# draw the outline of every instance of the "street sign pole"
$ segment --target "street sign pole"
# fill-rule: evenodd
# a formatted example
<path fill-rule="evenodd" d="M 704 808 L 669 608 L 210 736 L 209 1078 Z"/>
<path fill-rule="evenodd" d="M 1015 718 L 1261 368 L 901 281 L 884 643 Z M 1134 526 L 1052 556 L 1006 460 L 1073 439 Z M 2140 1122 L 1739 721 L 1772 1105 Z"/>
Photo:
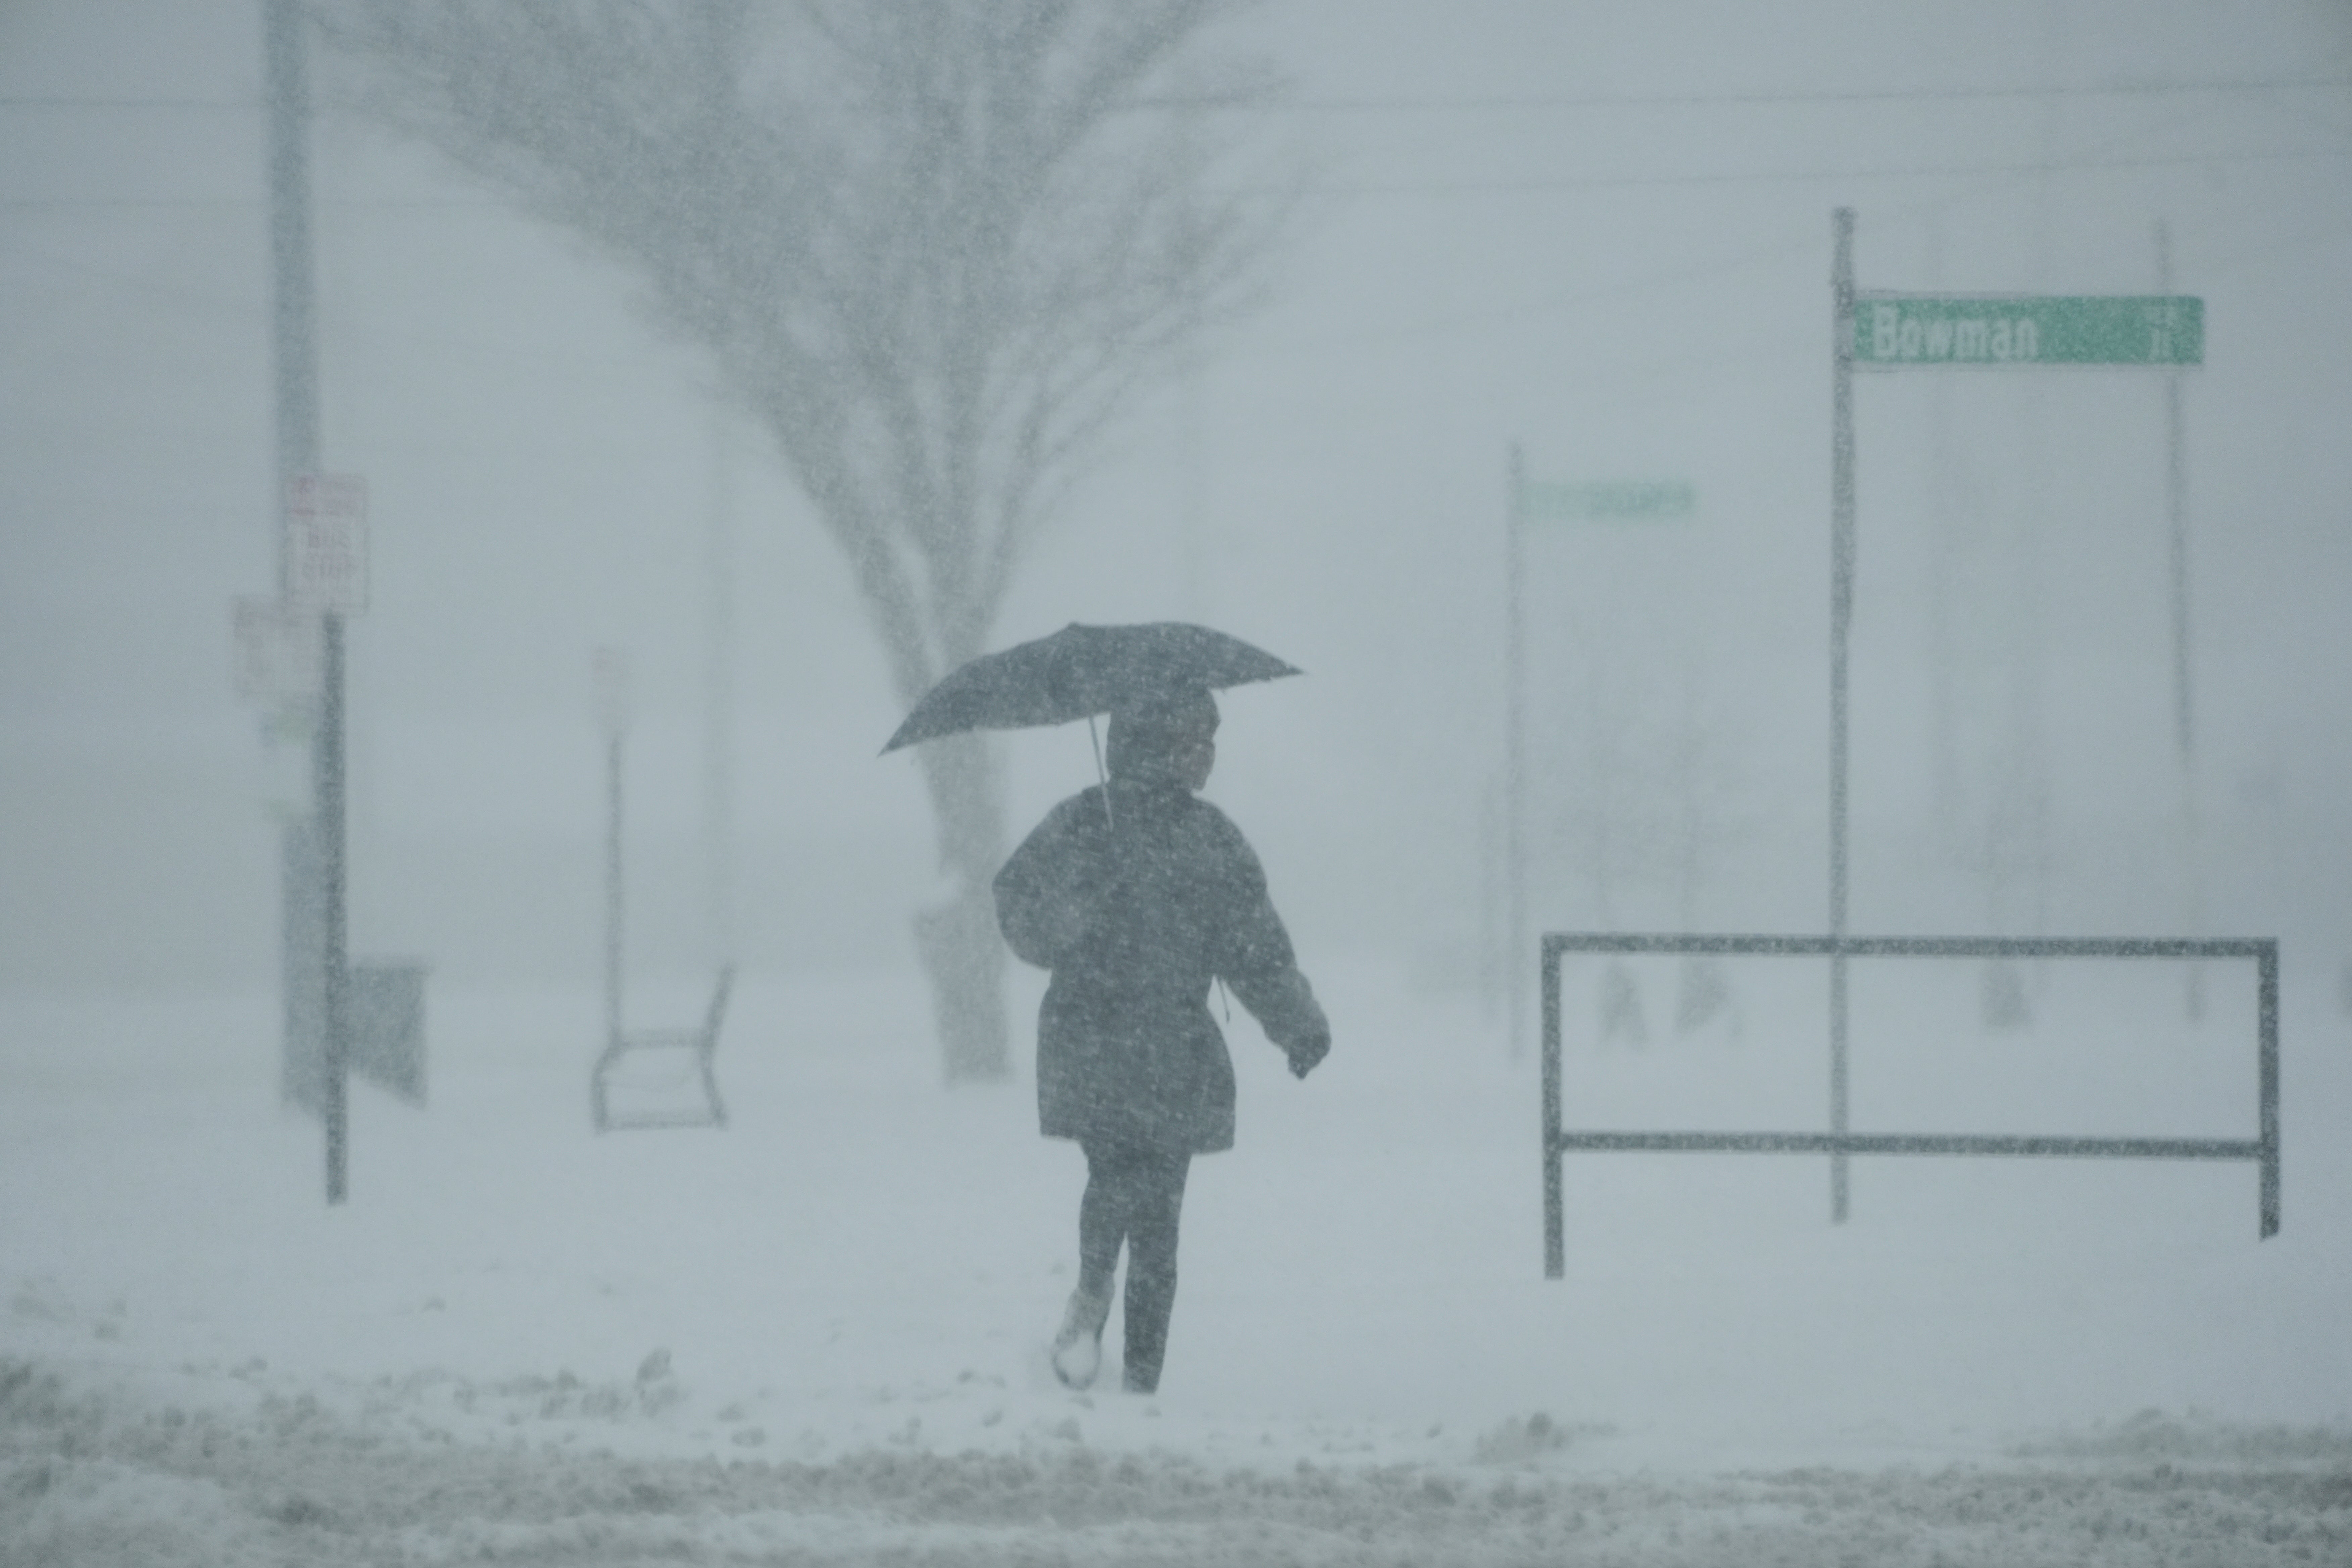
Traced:
<path fill-rule="evenodd" d="M 348 1190 L 347 1084 L 352 1055 L 351 976 L 347 936 L 347 731 L 346 628 L 348 618 L 365 610 L 368 585 L 365 485 L 355 476 L 302 473 L 291 478 L 283 498 L 282 552 L 287 610 L 318 626 L 320 657 L 318 722 L 313 739 L 314 795 L 310 831 L 319 869 L 319 1016 L 316 1040 L 326 1147 L 326 1198 L 330 1206 L 344 1203 Z M 297 1039 L 296 1054 L 309 1048 L 308 1039 Z"/>
<path fill-rule="evenodd" d="M 1848 668 L 1856 544 L 1853 385 L 1855 295 L 1853 252 L 1854 213 L 1841 207 L 1833 214 L 1832 458 L 1829 931 L 1834 943 L 1846 935 L 1848 909 Z M 1832 1132 L 1842 1136 L 1848 1131 L 1848 1014 L 1846 957 L 1834 946 L 1830 957 L 1830 1117 Z M 1846 1223 L 1849 1208 L 1849 1176 L 1846 1155 L 1838 1152 L 1831 1160 L 1832 1223 Z"/>
<path fill-rule="evenodd" d="M 2168 532 L 2172 643 L 2172 677 L 2176 741 L 2181 776 L 2183 849 L 2189 921 L 2191 935 L 2202 933 L 2201 849 L 2196 776 L 2190 655 L 2190 605 L 2189 545 L 2185 492 L 2181 374 L 2174 369 L 2165 378 Z M 2159 290 L 2168 295 L 2172 287 L 2171 239 L 2168 223 L 2158 219 L 2155 231 Z M 2203 966 L 2193 963 L 2186 966 L 2185 1008 L 2191 1020 L 2203 1016 Z"/>

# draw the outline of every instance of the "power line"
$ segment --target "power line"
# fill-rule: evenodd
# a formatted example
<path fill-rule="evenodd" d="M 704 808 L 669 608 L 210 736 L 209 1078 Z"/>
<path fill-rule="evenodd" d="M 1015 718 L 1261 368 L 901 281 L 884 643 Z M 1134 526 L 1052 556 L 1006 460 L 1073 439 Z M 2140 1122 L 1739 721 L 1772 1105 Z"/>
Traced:
<path fill-rule="evenodd" d="M 1830 168 L 1655 175 L 1584 176 L 1572 178 L 1307 186 L 1307 195 L 1336 198 L 1503 195 L 1565 191 L 1926 178 L 2053 174 L 2085 171 L 2195 167 L 2211 164 L 2307 162 L 2352 157 L 2352 142 L 2333 147 L 2190 153 L 2137 158 L 2031 160 L 2006 163 L 1914 164 L 1870 168 Z M 0 197 L 0 209 L 251 209 L 262 200 L 257 195 L 213 197 Z M 510 211 L 509 205 L 491 198 L 347 199 L 321 202 L 321 206 L 370 211 Z"/>
<path fill-rule="evenodd" d="M 1637 295 L 1699 281 L 1745 269 L 1765 260 L 1817 249 L 1818 240 L 1810 237 L 1803 241 L 1752 247 L 1693 266 L 1656 269 L 1610 283 L 1579 288 L 1507 305 L 1450 313 L 1405 326 L 1339 334 L 1255 351 L 1239 350 L 1239 358 L 1286 358 L 1302 353 L 1352 352 L 1379 343 L 1442 336 L 1490 329 L 1506 321 L 1555 314 L 1607 298 Z M 2211 118 L 2211 110 L 2174 114 L 2159 124 L 2104 140 L 2087 150 L 2086 163 L 2122 163 L 2134 161 L 2102 157 L 2152 136 L 2184 131 Z M 2014 177 L 1995 169 L 1979 169 L 1977 191 L 1943 194 L 1882 216 L 1904 222 L 1922 212 L 1990 195 Z M 2052 172 L 2037 163 L 2027 171 L 2035 174 Z"/>
<path fill-rule="evenodd" d="M 1496 95 L 1461 98 L 1357 97 L 1284 100 L 1251 95 L 1156 95 L 1129 100 L 1129 108 L 1203 110 L 1263 114 L 1306 113 L 1474 113 L 1541 110 L 2036 100 L 2052 98 L 2138 97 L 2352 89 L 2352 76 L 2169 81 L 2115 81 L 2063 85 L 1629 94 L 1620 93 Z M 125 109 L 257 111 L 260 100 L 157 97 L 120 99 L 59 95 L 0 96 L 0 109 L 104 110 Z"/>
<path fill-rule="evenodd" d="M 1222 110 L 1249 113 L 1469 113 L 1538 110 L 2033 100 L 2057 98 L 2147 97 L 2352 89 L 2352 77 L 2165 82 L 2118 82 L 2053 86 L 1934 88 L 1771 92 L 1762 91 L 1708 93 L 1510 95 L 1452 99 L 1439 98 L 1377 97 L 1262 100 L 1218 97 L 1158 97 L 1135 100 L 1134 107 Z"/>
<path fill-rule="evenodd" d="M 2352 143 L 2335 147 L 2190 154 L 2132 159 L 2035 160 L 2015 163 L 1842 168 L 1664 175 L 1641 175 L 1349 186 L 1311 186 L 1308 192 L 1319 195 L 1356 197 L 1526 194 L 1550 191 L 1787 183 L 1797 182 L 2062 174 L 2078 171 L 2197 166 L 2213 163 L 2306 161 L 2352 156 Z"/>
<path fill-rule="evenodd" d="M 243 112 L 259 112 L 262 107 L 260 99 L 226 100 L 163 98 L 105 98 L 42 95 L 33 96 L 0 97 L 0 109 L 30 109 L 98 110 L 131 109 L 196 110 Z"/>
<path fill-rule="evenodd" d="M 267 196 L 257 193 L 250 195 L 169 197 L 0 197 L 0 209 L 189 209 L 247 213 L 264 205 Z M 413 198 L 327 198 L 312 204 L 319 209 L 343 209 L 378 213 L 408 211 L 446 212 L 520 213 L 516 205 L 488 197 Z"/>

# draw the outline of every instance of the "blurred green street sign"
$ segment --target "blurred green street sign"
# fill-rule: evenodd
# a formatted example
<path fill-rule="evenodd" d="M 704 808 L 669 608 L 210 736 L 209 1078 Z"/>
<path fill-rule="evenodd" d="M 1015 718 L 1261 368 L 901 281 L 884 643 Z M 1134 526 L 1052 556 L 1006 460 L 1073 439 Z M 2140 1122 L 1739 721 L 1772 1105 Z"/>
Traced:
<path fill-rule="evenodd" d="M 1689 482 L 1648 480 L 1572 483 L 1530 480 L 1524 483 L 1520 512 L 1525 519 L 1653 521 L 1686 518 L 1696 510 L 1696 489 Z"/>
<path fill-rule="evenodd" d="M 2203 300 L 2192 296 L 1945 296 L 1857 292 L 1854 298 L 1852 353 L 1856 368 L 1904 368 L 1954 365 L 2006 366 L 2040 364 L 2179 366 L 2202 364 Z"/>

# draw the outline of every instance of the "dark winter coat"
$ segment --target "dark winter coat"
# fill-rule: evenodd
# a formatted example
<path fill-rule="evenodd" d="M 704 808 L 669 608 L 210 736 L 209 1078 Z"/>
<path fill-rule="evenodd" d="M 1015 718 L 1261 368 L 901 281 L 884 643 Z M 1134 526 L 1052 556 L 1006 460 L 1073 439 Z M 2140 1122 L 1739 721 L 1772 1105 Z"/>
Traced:
<path fill-rule="evenodd" d="M 1235 1089 L 1231 1057 L 1208 1005 L 1212 978 L 1220 978 L 1294 1063 L 1312 1064 L 1328 1047 L 1328 1026 L 1271 903 L 1258 858 L 1225 814 L 1179 784 L 1114 778 L 1108 817 L 1101 785 L 1058 804 L 1009 859 L 993 882 L 999 926 L 1017 956 L 1053 973 L 1040 1012 L 1036 1076 L 1042 1131 L 1047 1136 L 1115 1140 L 1196 1154 L 1225 1150 L 1234 1144 Z"/>

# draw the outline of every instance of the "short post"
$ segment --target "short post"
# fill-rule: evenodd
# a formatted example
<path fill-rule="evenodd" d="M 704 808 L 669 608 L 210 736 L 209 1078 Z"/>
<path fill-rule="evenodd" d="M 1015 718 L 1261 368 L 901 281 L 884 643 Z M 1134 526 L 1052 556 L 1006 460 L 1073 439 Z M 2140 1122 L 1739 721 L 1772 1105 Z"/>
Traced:
<path fill-rule="evenodd" d="M 2259 1237 L 2266 1239 L 2278 1232 L 2281 1221 L 2280 1070 L 2278 1038 L 2278 945 L 2274 938 L 2263 942 L 2257 960 L 2258 974 L 2260 1194 Z"/>
<path fill-rule="evenodd" d="M 1548 936 L 1543 944 L 1541 966 L 1542 1134 L 1546 1276 L 1553 1280 L 1564 1277 L 1564 1200 L 1559 1141 L 1561 1126 L 1560 947 Z"/>

